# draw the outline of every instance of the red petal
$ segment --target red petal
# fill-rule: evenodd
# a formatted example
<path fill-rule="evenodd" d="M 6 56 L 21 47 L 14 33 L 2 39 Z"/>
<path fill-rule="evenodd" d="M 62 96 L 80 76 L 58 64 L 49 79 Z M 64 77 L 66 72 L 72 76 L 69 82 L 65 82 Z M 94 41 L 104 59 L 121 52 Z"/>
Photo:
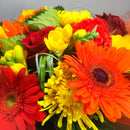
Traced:
<path fill-rule="evenodd" d="M 39 111 L 39 106 L 36 102 L 35 104 L 28 105 L 24 105 L 24 111 L 28 114 L 34 114 Z"/>
<path fill-rule="evenodd" d="M 39 81 L 35 74 L 29 74 L 31 75 L 27 75 L 21 80 L 20 85 L 19 87 L 24 89 L 22 90 L 26 90 L 33 87 L 34 86 L 35 86 L 39 85 Z"/>
<path fill-rule="evenodd" d="M 28 114 L 22 113 L 21 115 L 27 124 L 28 123 L 30 125 L 35 125 L 35 121 L 31 118 L 29 117 L 31 116 L 26 115 Z"/>
<path fill-rule="evenodd" d="M 34 94 L 39 91 L 40 87 L 39 86 L 35 86 L 31 88 L 26 90 L 24 93 L 24 97 L 27 97 Z"/>
<path fill-rule="evenodd" d="M 15 122 L 18 130 L 22 129 L 20 130 L 26 130 L 25 122 L 24 121 L 21 115 L 19 115 L 15 118 Z"/>
<path fill-rule="evenodd" d="M 36 103 L 38 100 L 38 99 L 43 97 L 43 93 L 39 91 L 37 94 L 33 95 L 30 96 L 26 98 L 24 102 L 28 104 L 32 103 Z"/>
<path fill-rule="evenodd" d="M 38 112 L 33 116 L 35 119 L 35 120 L 40 122 L 43 121 L 44 117 L 45 119 L 46 113 L 44 112 Z"/>
<path fill-rule="evenodd" d="M 8 122 L 7 129 L 5 130 L 17 130 L 16 125 L 14 121 L 10 121 L 12 122 Z"/>
<path fill-rule="evenodd" d="M 14 73 L 10 67 L 4 68 L 5 67 L 0 67 L 0 84 L 2 84 L 7 88 L 12 86 L 9 84 L 14 84 L 14 81 L 15 77 Z M 2 87 L 2 86 L 1 85 L 1 87 Z"/>
<path fill-rule="evenodd" d="M 26 72 L 26 69 L 24 68 L 22 68 L 18 73 L 16 77 L 16 79 L 15 83 L 19 86 L 19 85 L 21 81 L 25 76 Z"/>

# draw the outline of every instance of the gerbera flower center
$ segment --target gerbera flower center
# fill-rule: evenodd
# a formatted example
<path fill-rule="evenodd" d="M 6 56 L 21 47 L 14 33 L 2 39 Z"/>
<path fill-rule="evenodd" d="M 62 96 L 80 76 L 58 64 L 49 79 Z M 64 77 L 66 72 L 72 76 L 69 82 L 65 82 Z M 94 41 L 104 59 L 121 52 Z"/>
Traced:
<path fill-rule="evenodd" d="M 14 105 L 15 101 L 15 97 L 14 96 L 10 96 L 7 100 L 7 106 L 10 107 L 13 105 Z"/>
<path fill-rule="evenodd" d="M 103 69 L 99 68 L 95 68 L 92 73 L 93 73 L 93 74 L 97 81 L 100 81 L 102 83 L 107 83 L 109 79 L 108 76 L 108 75 Z"/>

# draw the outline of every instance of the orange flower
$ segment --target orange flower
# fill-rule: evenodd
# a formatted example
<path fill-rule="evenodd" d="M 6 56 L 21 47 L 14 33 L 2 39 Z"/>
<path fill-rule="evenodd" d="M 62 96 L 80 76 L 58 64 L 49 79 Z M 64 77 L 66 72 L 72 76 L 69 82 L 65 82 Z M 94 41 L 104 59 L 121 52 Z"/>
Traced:
<path fill-rule="evenodd" d="M 2 21 L 2 26 L 5 32 L 8 37 L 12 37 L 15 35 L 21 34 L 20 35 L 24 33 L 29 32 L 29 31 L 28 27 L 15 21 L 13 22 L 7 21 L 9 20 L 6 20 Z"/>
<path fill-rule="evenodd" d="M 126 21 L 125 24 L 126 29 L 129 35 L 130 33 L 130 21 Z"/>
<path fill-rule="evenodd" d="M 43 7 L 41 7 L 37 10 L 23 10 L 24 14 L 22 12 L 22 15 L 19 15 L 17 19 L 20 23 L 21 22 L 26 21 L 27 18 L 31 18 L 31 15 L 35 15 L 35 13 L 36 13 L 40 10 L 45 8 Z"/>
<path fill-rule="evenodd" d="M 65 60 L 64 59 L 65 64 L 69 65 L 70 66 L 70 70 L 79 78 L 67 84 L 67 87 L 72 89 L 76 89 L 74 94 L 73 96 L 74 100 L 79 101 L 80 99 L 83 103 L 83 110 L 84 114 L 93 114 L 100 108 L 108 119 L 114 122 L 118 119 L 121 118 L 122 113 L 130 119 L 130 81 L 124 77 L 123 72 L 130 70 L 130 59 L 129 61 L 130 54 L 130 50 L 126 50 L 125 48 L 121 48 L 117 50 L 113 47 L 108 47 L 110 48 L 106 49 L 101 46 L 97 46 L 94 42 L 91 41 L 83 44 L 82 45 L 79 41 L 76 45 L 77 55 L 78 58 L 67 55 L 64 56 Z"/>

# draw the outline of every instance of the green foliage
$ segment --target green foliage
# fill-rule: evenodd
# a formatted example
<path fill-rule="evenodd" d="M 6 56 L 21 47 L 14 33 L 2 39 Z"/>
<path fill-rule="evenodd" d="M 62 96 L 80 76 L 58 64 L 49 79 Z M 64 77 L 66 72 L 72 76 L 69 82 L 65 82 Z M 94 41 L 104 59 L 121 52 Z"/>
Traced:
<path fill-rule="evenodd" d="M 0 26 L 2 26 L 2 22 L 0 20 Z"/>
<path fill-rule="evenodd" d="M 88 32 L 83 36 L 79 36 L 79 34 L 74 34 L 72 38 L 71 37 L 71 42 L 74 43 L 78 42 L 76 41 L 86 42 L 90 40 L 95 40 L 93 39 L 99 36 L 98 32 L 96 32 L 97 26 L 97 24 L 92 31 L 93 32 Z"/>
<path fill-rule="evenodd" d="M 63 6 L 59 5 L 55 7 L 54 8 L 54 9 L 59 10 L 65 10 Z"/>
<path fill-rule="evenodd" d="M 2 43 L 2 50 L 1 51 L 3 52 L 14 49 L 15 46 L 19 44 L 20 45 L 22 45 L 21 42 L 25 37 L 24 33 L 23 35 L 19 35 L 12 37 L 11 37 L 7 39 L 0 38 L 0 43 Z"/>
<path fill-rule="evenodd" d="M 55 9 L 52 9 L 48 10 L 42 9 L 42 10 L 37 12 L 36 15 L 32 15 L 32 18 L 26 20 L 24 23 L 28 25 L 26 26 L 29 26 L 32 30 L 37 31 L 42 29 L 48 26 L 53 26 L 55 27 L 60 26 L 59 18 L 58 13 L 59 12 Z"/>
<path fill-rule="evenodd" d="M 54 74 L 53 68 L 54 64 L 53 58 L 54 59 L 60 62 L 60 60 L 58 58 L 51 54 L 45 53 L 38 53 L 37 55 L 36 53 L 35 59 L 36 63 L 36 67 L 39 81 L 40 81 L 40 86 L 42 91 L 44 91 L 44 84 L 46 80 L 46 73 L 49 73 L 49 77 L 50 76 Z"/>

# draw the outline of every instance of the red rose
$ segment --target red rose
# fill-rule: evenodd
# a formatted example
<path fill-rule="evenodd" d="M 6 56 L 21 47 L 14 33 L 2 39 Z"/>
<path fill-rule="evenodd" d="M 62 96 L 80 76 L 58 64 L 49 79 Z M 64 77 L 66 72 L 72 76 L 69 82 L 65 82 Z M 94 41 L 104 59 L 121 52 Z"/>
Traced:
<path fill-rule="evenodd" d="M 109 32 L 113 34 L 113 35 L 117 35 L 118 34 L 123 36 L 123 35 L 127 34 L 127 33 L 124 22 L 122 21 L 124 20 L 120 20 L 122 19 L 118 16 L 113 15 L 111 14 L 107 15 L 106 13 L 103 13 L 103 16 L 99 15 L 96 15 L 96 16 L 105 20 L 108 25 Z M 112 33 L 113 32 L 115 33 Z"/>
<path fill-rule="evenodd" d="M 28 53 L 27 61 L 28 65 L 32 65 L 28 67 L 33 68 L 35 67 L 35 54 L 40 53 L 44 53 L 48 51 L 48 50 L 45 44 L 44 39 L 46 37 L 48 37 L 48 33 L 52 30 L 56 28 L 55 27 L 49 26 L 36 32 L 30 32 L 25 36 L 27 37 L 22 40 L 22 43 L 25 47 Z"/>
<path fill-rule="evenodd" d="M 104 20 L 97 17 L 96 16 L 93 20 L 89 19 L 84 20 L 79 23 L 75 24 L 73 27 L 73 33 L 80 29 L 85 29 L 88 33 L 88 31 L 92 31 L 96 25 L 98 25 L 97 28 L 96 32 L 100 33 L 99 34 L 99 36 L 93 40 L 97 43 L 97 45 L 101 46 L 99 45 L 101 45 L 105 47 L 107 46 L 107 47 L 111 46 L 112 41 L 109 31 L 108 33 L 108 28 L 107 24 Z"/>

